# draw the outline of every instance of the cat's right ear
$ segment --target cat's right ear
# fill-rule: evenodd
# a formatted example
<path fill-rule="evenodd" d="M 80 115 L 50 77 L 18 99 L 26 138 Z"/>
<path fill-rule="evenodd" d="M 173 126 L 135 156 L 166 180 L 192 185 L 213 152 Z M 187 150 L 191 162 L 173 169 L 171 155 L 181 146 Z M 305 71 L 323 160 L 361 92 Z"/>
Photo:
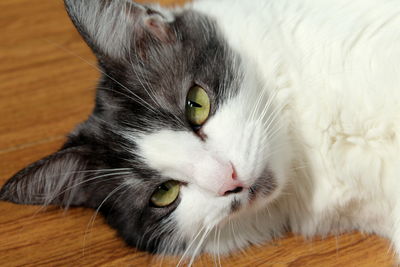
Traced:
<path fill-rule="evenodd" d="M 170 25 L 173 20 L 173 16 L 169 11 L 156 6 L 150 7 L 138 4 L 128 0 L 64 0 L 67 11 L 72 21 L 81 35 L 97 56 L 100 59 L 104 57 L 115 59 L 121 59 L 126 57 L 133 48 L 135 52 L 145 53 L 139 49 L 144 49 L 148 46 L 158 43 L 173 42 L 176 38 L 175 34 Z"/>

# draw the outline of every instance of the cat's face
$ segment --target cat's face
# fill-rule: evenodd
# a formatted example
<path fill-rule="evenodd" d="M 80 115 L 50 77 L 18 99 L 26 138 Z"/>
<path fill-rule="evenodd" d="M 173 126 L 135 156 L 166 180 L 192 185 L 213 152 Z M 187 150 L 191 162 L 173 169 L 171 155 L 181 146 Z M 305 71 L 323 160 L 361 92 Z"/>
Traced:
<path fill-rule="evenodd" d="M 95 109 L 89 119 L 71 133 L 67 142 L 60 151 L 28 167 L 15 175 L 1 190 L 1 199 L 22 203 L 38 204 L 81 205 L 99 210 L 127 243 L 145 250 L 157 252 L 195 254 L 203 250 L 211 252 L 224 252 L 257 241 L 257 222 L 252 220 L 279 194 L 285 182 L 288 153 L 279 123 L 279 109 L 274 106 L 273 96 L 267 94 L 253 66 L 229 47 L 215 23 L 204 16 L 191 11 L 170 11 L 155 7 L 150 8 L 124 1 L 71 0 L 66 2 L 68 11 L 77 28 L 96 55 L 103 75 L 99 83 Z M 221 251 L 213 251 L 218 240 Z M 271 217 L 259 215 L 264 220 Z"/>

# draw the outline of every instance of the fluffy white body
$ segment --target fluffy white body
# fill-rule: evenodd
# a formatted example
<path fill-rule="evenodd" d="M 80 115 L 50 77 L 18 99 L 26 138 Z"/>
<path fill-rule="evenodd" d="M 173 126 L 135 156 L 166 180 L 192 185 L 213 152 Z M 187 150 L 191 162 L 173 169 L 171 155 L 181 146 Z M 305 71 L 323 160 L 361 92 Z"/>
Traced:
<path fill-rule="evenodd" d="M 288 229 L 306 236 L 340 232 L 356 229 L 364 232 L 380 234 L 392 240 L 396 252 L 400 254 L 400 2 L 396 0 L 223 0 L 213 1 L 196 1 L 188 6 L 213 18 L 231 47 L 241 56 L 244 66 L 244 79 L 240 93 L 226 104 L 203 128 L 209 139 L 203 144 L 189 134 L 163 131 L 155 135 L 143 137 L 142 151 L 151 166 L 172 177 L 179 177 L 188 181 L 188 186 L 181 189 L 182 201 L 174 214 L 183 237 L 191 236 L 194 244 L 188 251 L 195 254 L 200 250 L 199 242 L 204 242 L 206 252 L 225 253 L 252 243 L 259 243 L 283 234 Z M 209 194 L 202 184 L 207 185 L 218 168 L 207 157 L 220 158 L 234 165 L 240 180 L 249 186 L 268 165 L 277 180 L 277 188 L 270 196 L 244 206 L 239 212 L 230 215 L 228 209 L 232 197 L 223 198 Z M 193 150 L 202 151 L 203 159 L 193 158 Z M 234 196 L 247 202 L 248 195 Z M 192 167 L 182 172 L 182 165 Z M 160 146 L 154 149 L 158 139 Z M 254 120 L 254 112 L 259 113 Z"/>

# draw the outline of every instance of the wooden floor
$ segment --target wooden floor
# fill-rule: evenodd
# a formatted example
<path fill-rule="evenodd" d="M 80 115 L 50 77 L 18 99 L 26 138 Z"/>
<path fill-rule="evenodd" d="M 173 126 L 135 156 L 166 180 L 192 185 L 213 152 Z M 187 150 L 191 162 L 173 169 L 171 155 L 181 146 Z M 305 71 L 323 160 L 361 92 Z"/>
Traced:
<path fill-rule="evenodd" d="M 93 105 L 94 88 L 98 74 L 92 64 L 95 64 L 94 58 L 74 29 L 64 12 L 62 0 L 0 0 L 0 186 L 15 172 L 26 165 L 56 150 L 63 143 L 65 135 L 79 122 L 87 117 Z M 101 217 L 97 216 L 94 225 L 89 224 L 93 214 L 93 210 L 83 209 L 72 209 L 66 212 L 56 208 L 48 208 L 45 212 L 34 206 L 21 206 L 0 202 L 0 266 L 173 266 L 178 262 L 174 259 L 160 259 L 127 247 L 103 221 Z M 388 242 L 375 236 L 366 236 L 356 233 L 305 242 L 301 237 L 291 235 L 261 247 L 254 247 L 228 258 L 220 259 L 224 266 L 391 266 L 393 262 Z M 196 262 L 195 266 L 211 266 L 216 264 L 211 257 L 203 256 Z M 180 1 L 161 1 L 165 4 L 176 3 Z"/>

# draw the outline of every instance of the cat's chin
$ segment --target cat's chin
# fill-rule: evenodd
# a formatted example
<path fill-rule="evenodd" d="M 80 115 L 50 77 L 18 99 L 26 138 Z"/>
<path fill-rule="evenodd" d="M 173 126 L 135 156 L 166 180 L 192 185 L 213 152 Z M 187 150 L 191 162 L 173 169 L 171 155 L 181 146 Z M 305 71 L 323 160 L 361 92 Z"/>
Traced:
<path fill-rule="evenodd" d="M 203 248 L 203 252 L 214 255 L 226 256 L 236 251 L 241 250 L 251 245 L 255 245 L 262 244 L 280 235 L 281 231 L 282 222 L 278 222 L 284 217 L 278 215 L 280 212 L 273 203 L 275 198 L 275 192 L 273 192 L 267 196 L 260 194 L 244 203 L 234 212 L 230 213 L 227 217 L 223 218 L 219 224 L 211 232 Z M 254 194 L 249 190 L 248 195 Z"/>

